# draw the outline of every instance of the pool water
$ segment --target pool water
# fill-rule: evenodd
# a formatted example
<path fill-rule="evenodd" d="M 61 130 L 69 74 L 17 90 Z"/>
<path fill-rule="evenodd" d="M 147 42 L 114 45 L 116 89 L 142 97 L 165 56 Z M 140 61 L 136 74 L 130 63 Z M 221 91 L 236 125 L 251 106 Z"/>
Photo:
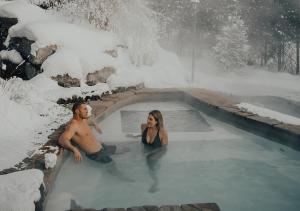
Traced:
<path fill-rule="evenodd" d="M 235 128 L 211 118 L 194 108 L 186 104 L 178 102 L 148 102 L 127 106 L 115 112 L 100 123 L 104 133 L 97 136 L 107 144 L 115 144 L 126 152 L 112 156 L 114 163 L 106 165 L 97 163 L 86 158 L 79 164 L 74 163 L 72 155 L 68 157 L 58 175 L 54 188 L 48 199 L 46 209 L 47 211 L 58 210 L 65 210 L 78 207 L 98 209 L 108 207 L 128 207 L 144 205 L 170 205 L 190 203 L 213 202 L 217 203 L 222 211 L 246 211 L 250 210 L 277 211 L 287 210 L 300 211 L 300 153 L 285 146 Z M 146 121 L 147 113 L 153 109 L 160 109 L 165 119 L 165 124 L 169 134 L 169 144 L 166 149 L 162 148 L 156 151 L 145 149 L 138 138 L 131 135 L 137 135 L 140 123 Z"/>

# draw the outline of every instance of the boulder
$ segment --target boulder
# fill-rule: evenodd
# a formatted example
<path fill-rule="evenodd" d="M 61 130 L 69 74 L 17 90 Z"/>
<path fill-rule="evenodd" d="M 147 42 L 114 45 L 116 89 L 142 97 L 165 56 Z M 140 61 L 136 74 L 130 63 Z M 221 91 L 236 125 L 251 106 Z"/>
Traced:
<path fill-rule="evenodd" d="M 11 50 L 9 51 L 5 50 L 1 50 L 0 52 L 0 56 L 1 60 L 8 60 L 13 63 L 16 64 L 21 64 L 19 63 L 23 62 L 23 60 L 22 56 L 15 50 Z"/>
<path fill-rule="evenodd" d="M 4 43 L 7 37 L 9 28 L 14 25 L 17 24 L 18 21 L 17 18 L 12 18 L 0 17 L 0 50 L 3 50 L 7 48 L 5 47 L 7 46 L 3 45 L 3 41 Z"/>
<path fill-rule="evenodd" d="M 8 50 L 13 50 L 13 49 L 19 52 L 24 59 L 28 59 L 30 57 L 31 53 L 31 46 L 35 41 L 30 40 L 24 37 L 12 37 L 10 40 L 8 48 Z"/>
<path fill-rule="evenodd" d="M 114 67 L 105 67 L 100 70 L 96 71 L 92 73 L 88 73 L 86 79 L 86 84 L 90 86 L 92 86 L 98 83 L 106 83 L 107 80 L 111 75 L 116 73 L 116 71 Z"/>
<path fill-rule="evenodd" d="M 24 67 L 25 67 L 24 63 L 20 64 L 16 64 L 8 60 L 2 60 L 1 63 L 0 77 L 4 79 L 8 79 L 14 76 L 19 77 L 21 77 L 21 73 L 24 71 Z"/>
<path fill-rule="evenodd" d="M 29 80 L 31 79 L 39 73 L 40 73 L 40 68 L 38 68 L 30 63 L 29 62 L 25 62 L 25 65 L 22 77 L 25 80 Z"/>
<path fill-rule="evenodd" d="M 80 80 L 76 78 L 72 78 L 69 74 L 66 74 L 62 75 L 58 75 L 54 77 L 52 76 L 51 78 L 56 81 L 57 81 L 59 86 L 66 87 L 66 88 L 73 87 L 80 87 Z"/>
<path fill-rule="evenodd" d="M 41 48 L 36 51 L 36 56 L 30 55 L 29 57 L 29 61 L 33 64 L 37 65 L 41 65 L 49 56 L 55 53 L 57 49 L 57 45 L 48 45 L 48 46 Z"/>
<path fill-rule="evenodd" d="M 24 80 L 29 80 L 31 79 L 39 73 L 40 73 L 40 68 L 37 67 L 28 62 L 25 62 L 25 61 L 19 64 L 16 64 L 8 60 L 4 60 L 1 62 L 0 77 L 4 79 L 8 79 L 15 76 L 16 77 L 22 78 Z"/>

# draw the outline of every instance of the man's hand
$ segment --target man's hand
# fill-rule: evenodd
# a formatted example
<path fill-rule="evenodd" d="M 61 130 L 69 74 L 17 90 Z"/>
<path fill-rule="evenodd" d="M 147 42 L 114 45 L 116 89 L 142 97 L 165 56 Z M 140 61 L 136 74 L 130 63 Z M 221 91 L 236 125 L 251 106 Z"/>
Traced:
<path fill-rule="evenodd" d="M 76 162 L 81 162 L 82 161 L 82 157 L 80 151 L 76 148 L 74 148 L 73 151 L 74 158 Z"/>

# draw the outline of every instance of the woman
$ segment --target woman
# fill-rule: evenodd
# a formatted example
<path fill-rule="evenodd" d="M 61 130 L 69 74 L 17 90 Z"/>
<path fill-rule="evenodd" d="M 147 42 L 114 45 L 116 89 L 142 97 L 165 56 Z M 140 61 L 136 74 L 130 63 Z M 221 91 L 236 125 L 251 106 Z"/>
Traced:
<path fill-rule="evenodd" d="M 141 124 L 142 142 L 144 144 L 147 146 L 150 146 L 155 148 L 163 146 L 168 144 L 168 137 L 167 132 L 164 128 L 163 119 L 161 112 L 157 110 L 154 110 L 149 113 L 147 120 L 147 124 Z"/>
<path fill-rule="evenodd" d="M 141 124 L 142 139 L 142 143 L 147 147 L 145 150 L 146 160 L 149 171 L 150 176 L 153 182 L 147 192 L 154 193 L 158 190 L 158 186 L 159 182 L 158 181 L 157 172 L 160 167 L 160 161 L 163 156 L 166 152 L 166 147 L 165 147 L 168 143 L 168 137 L 167 132 L 164 128 L 162 115 L 160 111 L 154 110 L 149 113 L 147 120 L 147 124 Z"/>

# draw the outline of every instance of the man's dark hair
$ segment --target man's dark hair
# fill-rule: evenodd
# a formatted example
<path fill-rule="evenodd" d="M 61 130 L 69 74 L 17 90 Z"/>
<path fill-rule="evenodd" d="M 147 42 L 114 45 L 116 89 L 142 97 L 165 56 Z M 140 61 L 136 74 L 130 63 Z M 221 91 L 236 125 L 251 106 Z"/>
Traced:
<path fill-rule="evenodd" d="M 74 113 L 75 115 L 75 110 L 79 108 L 82 104 L 86 104 L 85 103 L 84 101 L 79 101 L 75 102 L 72 108 L 73 115 Z"/>

